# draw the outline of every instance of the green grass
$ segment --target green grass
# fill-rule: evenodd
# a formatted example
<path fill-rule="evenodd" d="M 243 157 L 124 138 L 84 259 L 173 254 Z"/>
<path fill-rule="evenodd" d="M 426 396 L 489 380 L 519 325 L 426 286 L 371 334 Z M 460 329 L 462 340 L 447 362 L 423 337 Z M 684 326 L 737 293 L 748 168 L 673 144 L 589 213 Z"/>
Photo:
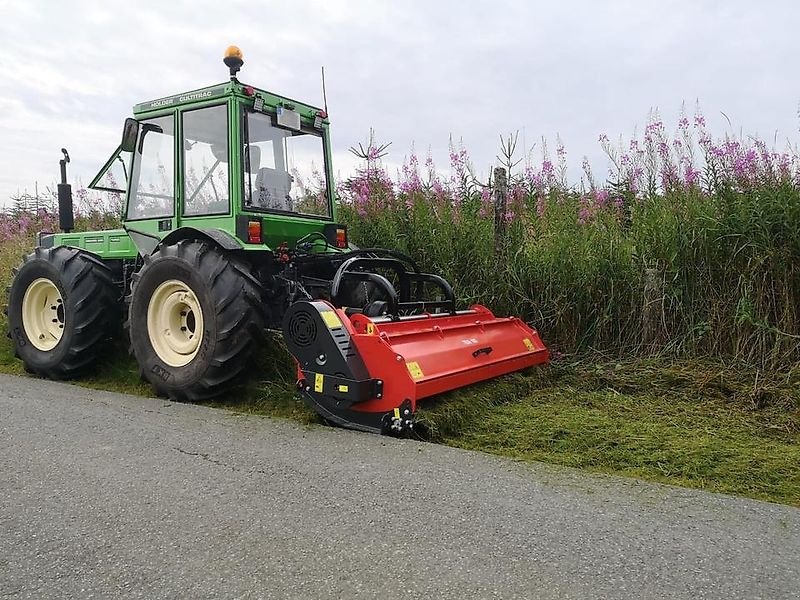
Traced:
<path fill-rule="evenodd" d="M 24 374 L 21 363 L 15 358 L 11 342 L 6 335 L 8 331 L 5 309 L 7 301 L 7 290 L 13 278 L 13 269 L 20 265 L 26 252 L 33 246 L 33 238 L 22 238 L 6 241 L 0 245 L 0 292 L 2 296 L 0 303 L 4 309 L 0 313 L 0 372 L 18 375 Z"/>
<path fill-rule="evenodd" d="M 253 376 L 249 382 L 226 397 L 205 404 L 211 406 L 251 414 L 265 415 L 289 419 L 305 424 L 321 424 L 322 420 L 299 397 L 295 392 L 296 371 L 294 365 L 280 335 L 270 335 L 264 342 L 264 348 L 258 355 L 251 368 Z"/>
<path fill-rule="evenodd" d="M 455 394 L 432 405 L 424 413 L 433 438 L 456 447 L 483 451 L 524 460 L 542 461 L 583 469 L 739 495 L 800 506 L 800 396 L 796 390 L 796 378 L 770 378 L 757 385 L 754 373 L 743 373 L 720 364 L 631 361 L 625 364 L 581 363 L 553 366 L 535 373 L 521 374 Z"/>

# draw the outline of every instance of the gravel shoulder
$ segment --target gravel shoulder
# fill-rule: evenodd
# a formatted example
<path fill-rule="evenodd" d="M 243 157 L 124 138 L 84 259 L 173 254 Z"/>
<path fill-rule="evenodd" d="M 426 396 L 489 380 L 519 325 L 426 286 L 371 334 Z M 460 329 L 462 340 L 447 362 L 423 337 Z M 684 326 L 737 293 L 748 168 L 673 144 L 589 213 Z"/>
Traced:
<path fill-rule="evenodd" d="M 317 426 L 306 428 L 295 423 L 30 379 L 0 375 L 0 597 L 261 598 L 796 598 L 800 590 L 800 509 L 608 476 L 596 476 L 550 465 L 526 464 L 473 452 Z"/>

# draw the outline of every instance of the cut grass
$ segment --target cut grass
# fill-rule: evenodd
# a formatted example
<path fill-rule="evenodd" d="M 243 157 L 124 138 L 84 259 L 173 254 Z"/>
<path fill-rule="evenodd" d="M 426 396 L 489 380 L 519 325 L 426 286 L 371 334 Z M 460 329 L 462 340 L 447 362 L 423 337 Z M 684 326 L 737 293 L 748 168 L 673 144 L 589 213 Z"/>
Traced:
<path fill-rule="evenodd" d="M 596 358 L 573 362 L 563 362 L 481 384 L 421 403 L 419 418 L 425 440 L 526 460 L 536 460 L 584 469 L 733 494 L 800 506 L 800 372 L 766 374 L 716 361 L 632 360 L 622 363 Z M 207 405 L 240 412 L 288 418 L 307 425 L 322 422 L 294 393 L 293 366 L 279 338 L 268 339 L 253 369 L 259 377 L 230 394 Z M 150 396 L 151 388 L 140 381 L 137 368 L 120 341 L 91 377 L 76 382 L 87 387 Z M 0 251 L 0 283 L 4 289 L 10 282 L 10 268 L 18 264 L 26 246 L 22 243 Z M 0 337 L 0 372 L 24 376 L 21 364 L 14 357 L 10 339 Z M 6 331 L 5 317 L 0 314 L 0 330 Z"/>
<path fill-rule="evenodd" d="M 444 397 L 424 409 L 423 417 L 432 438 L 456 447 L 483 451 L 524 460 L 536 460 L 596 471 L 739 495 L 800 506 L 800 399 L 793 376 L 763 378 L 725 365 L 710 363 L 679 363 L 650 360 L 621 364 L 583 363 L 559 364 L 531 373 L 519 374 Z"/>
<path fill-rule="evenodd" d="M 528 460 L 538 460 L 591 470 L 618 474 L 796 504 L 800 503 L 800 447 L 795 436 L 775 434 L 761 428 L 757 421 L 716 401 L 700 405 L 687 401 L 666 401 L 662 398 L 621 396 L 611 392 L 575 393 L 571 390 L 555 388 L 534 397 L 501 407 L 463 430 L 459 435 L 446 438 L 447 442 L 462 448 L 477 449 Z"/>

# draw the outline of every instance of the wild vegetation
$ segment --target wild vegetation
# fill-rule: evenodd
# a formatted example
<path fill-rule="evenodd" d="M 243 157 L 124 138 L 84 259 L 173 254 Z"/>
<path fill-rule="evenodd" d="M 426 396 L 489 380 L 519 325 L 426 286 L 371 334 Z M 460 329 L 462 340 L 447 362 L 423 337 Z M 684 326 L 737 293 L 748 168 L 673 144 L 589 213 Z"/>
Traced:
<path fill-rule="evenodd" d="M 795 151 L 777 152 L 759 141 L 736 138 L 711 139 L 700 114 L 679 121 L 672 136 L 655 116 L 640 137 L 614 144 L 604 135 L 599 141 L 611 160 L 611 172 L 600 178 L 585 161 L 580 185 L 567 183 L 565 149 L 560 143 L 534 163 L 529 153 L 517 151 L 514 135 L 504 141 L 500 159 L 509 173 L 507 203 L 499 219 L 504 234 L 497 243 L 495 224 L 497 181 L 482 181 L 473 173 L 466 150 L 453 144 L 448 173 L 412 153 L 396 174 L 382 165 L 387 147 L 373 141 L 356 151 L 364 165 L 348 180 L 339 182 L 340 216 L 348 223 L 351 240 L 360 246 L 392 246 L 416 258 L 423 268 L 448 277 L 465 304 L 483 303 L 501 314 L 518 314 L 535 325 L 553 351 L 553 365 L 458 391 L 424 405 L 421 435 L 429 440 L 531 460 L 541 460 L 596 471 L 616 473 L 800 505 L 800 216 L 800 163 Z M 258 380 L 248 385 L 239 398 L 216 403 L 229 409 L 289 417 L 309 424 L 319 420 L 292 395 L 293 375 L 289 358 L 277 336 L 258 361 Z M 55 228 L 53 207 L 19 205 L 0 219 L 0 284 L 10 283 L 10 269 L 33 244 L 36 230 Z M 122 342 L 89 385 L 145 394 Z M 120 206 L 99 204 L 84 191 L 76 194 L 80 228 L 113 227 Z M 20 373 L 7 339 L 0 342 L 0 370 Z"/>
<path fill-rule="evenodd" d="M 599 138 L 613 166 L 606 182 L 598 179 L 585 162 L 581 187 L 568 186 L 565 178 L 566 150 L 559 143 L 554 161 L 546 155 L 539 165 L 514 158 L 514 138 L 506 142 L 503 160 L 511 170 L 505 214 L 506 233 L 500 253 L 495 250 L 493 182 L 481 182 L 471 173 L 466 150 L 452 147 L 450 178 L 443 178 L 429 157 L 421 167 L 417 155 L 409 156 L 394 179 L 381 164 L 382 148 L 373 143 L 362 154 L 366 161 L 355 177 L 344 184 L 343 214 L 354 240 L 367 246 L 391 243 L 418 259 L 423 266 L 450 279 L 466 302 L 480 302 L 505 313 L 519 314 L 537 325 L 553 348 L 566 353 L 596 351 L 615 356 L 658 355 L 735 359 L 760 369 L 793 368 L 800 359 L 800 167 L 797 154 L 771 151 L 761 140 L 711 139 L 699 114 L 692 124 L 684 117 L 671 137 L 656 116 L 641 136 L 613 146 L 605 135 Z"/>

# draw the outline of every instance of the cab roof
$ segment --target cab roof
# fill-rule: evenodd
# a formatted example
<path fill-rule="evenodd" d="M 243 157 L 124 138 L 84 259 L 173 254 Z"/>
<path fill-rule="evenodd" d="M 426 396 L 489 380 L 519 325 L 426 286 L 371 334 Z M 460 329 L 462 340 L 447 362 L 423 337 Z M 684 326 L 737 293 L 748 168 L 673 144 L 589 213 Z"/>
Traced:
<path fill-rule="evenodd" d="M 243 99 L 252 99 L 261 98 L 266 106 L 276 108 L 281 105 L 296 110 L 305 118 L 314 118 L 322 109 L 312 105 L 304 103 L 258 88 L 233 80 L 227 82 L 136 104 L 133 108 L 133 113 L 136 118 L 143 117 L 156 113 L 165 113 L 177 107 L 189 106 L 224 97 L 239 97 Z"/>

